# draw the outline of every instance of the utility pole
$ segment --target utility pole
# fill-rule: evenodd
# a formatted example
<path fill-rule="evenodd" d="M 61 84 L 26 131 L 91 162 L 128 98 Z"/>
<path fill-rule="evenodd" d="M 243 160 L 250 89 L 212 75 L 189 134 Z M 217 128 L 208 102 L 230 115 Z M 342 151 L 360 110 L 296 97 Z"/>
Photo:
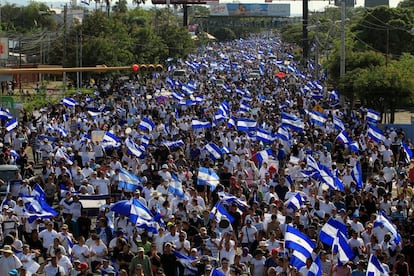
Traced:
<path fill-rule="evenodd" d="M 83 56 L 82 50 L 83 46 L 82 47 L 83 42 L 82 31 L 82 27 L 80 30 L 80 52 L 79 67 L 82 67 L 83 66 L 82 62 Z M 80 86 L 82 89 L 83 79 L 83 74 L 81 70 L 80 72 Z"/>
<path fill-rule="evenodd" d="M 62 63 L 62 67 L 65 67 L 66 61 L 67 49 L 67 4 L 65 4 L 64 9 L 64 35 L 63 48 Z M 66 90 L 66 72 L 63 72 L 63 92 L 67 91 Z"/>
<path fill-rule="evenodd" d="M 310 0 L 302 0 L 302 16 L 303 20 L 302 29 L 302 45 L 303 51 L 302 55 L 304 62 L 304 66 L 306 66 L 306 62 L 308 57 L 309 48 L 308 33 L 308 1 Z"/>
<path fill-rule="evenodd" d="M 340 77 L 342 78 L 345 74 L 345 34 L 346 14 L 346 4 L 345 0 L 341 0 L 341 25 L 340 44 Z"/>

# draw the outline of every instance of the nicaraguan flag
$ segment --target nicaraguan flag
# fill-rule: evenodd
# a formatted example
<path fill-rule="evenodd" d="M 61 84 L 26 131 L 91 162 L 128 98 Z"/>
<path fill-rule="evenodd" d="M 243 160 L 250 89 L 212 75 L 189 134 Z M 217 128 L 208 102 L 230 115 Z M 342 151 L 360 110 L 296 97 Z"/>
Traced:
<path fill-rule="evenodd" d="M 96 117 L 100 115 L 101 114 L 102 114 L 101 110 L 98 109 L 100 108 L 90 107 L 88 109 L 88 113 L 90 116 L 95 118 Z"/>
<path fill-rule="evenodd" d="M 73 163 L 73 162 L 67 153 L 66 153 L 60 148 L 58 148 L 55 154 L 55 159 L 59 161 L 62 160 L 64 160 L 68 165 L 72 165 Z"/>
<path fill-rule="evenodd" d="M 278 130 L 277 137 L 282 140 L 288 142 L 290 141 L 290 134 L 288 130 L 282 127 L 279 127 Z"/>
<path fill-rule="evenodd" d="M 144 154 L 145 150 L 144 146 L 142 146 L 142 148 L 135 143 L 132 139 L 133 138 L 127 138 L 125 141 L 125 145 L 128 149 L 130 153 L 131 153 L 137 157 L 139 158 Z"/>
<path fill-rule="evenodd" d="M 11 157 L 13 157 L 15 159 L 19 159 L 20 157 L 20 156 L 16 151 L 12 149 L 11 151 L 10 149 L 10 153 Z"/>
<path fill-rule="evenodd" d="M 61 126 L 57 126 L 56 131 L 57 129 L 57 131 L 62 137 L 66 137 L 68 136 L 68 132 L 65 128 Z"/>
<path fill-rule="evenodd" d="M 121 143 L 121 140 L 114 134 L 108 131 L 107 131 L 104 136 L 102 141 L 108 146 L 113 147 L 119 147 Z"/>
<path fill-rule="evenodd" d="M 153 221 L 154 218 L 152 214 L 149 209 L 138 200 L 135 198 L 133 198 L 129 217 L 130 221 L 134 224 L 140 223 L 142 221 L 140 220 L 149 221 Z"/>
<path fill-rule="evenodd" d="M 192 119 L 192 128 L 195 129 L 202 129 L 211 128 L 211 124 L 210 122 L 205 120 L 206 121 L 202 120 Z"/>
<path fill-rule="evenodd" d="M 332 171 L 327 167 L 321 164 L 319 164 L 320 169 L 318 172 L 320 177 L 319 181 L 320 180 L 331 188 L 335 190 L 339 190 L 342 191 L 344 190 L 344 186 L 340 179 L 333 175 Z"/>
<path fill-rule="evenodd" d="M 397 244 L 401 242 L 401 237 L 397 231 L 397 230 L 390 220 L 386 214 L 383 210 L 379 210 L 377 216 L 376 220 L 374 222 L 374 228 L 377 227 L 381 227 L 379 226 L 384 225 L 385 228 L 389 230 L 392 235 L 394 239 L 394 242 Z"/>
<path fill-rule="evenodd" d="M 352 249 L 348 243 L 347 239 L 342 231 L 337 231 L 337 236 L 334 240 L 333 245 L 333 250 L 332 248 L 333 253 L 337 253 L 338 259 L 338 263 L 340 263 L 343 265 L 350 261 L 351 260 L 355 257 L 355 255 Z"/>
<path fill-rule="evenodd" d="M 238 208 L 241 210 L 245 210 L 249 207 L 247 203 L 239 198 L 230 194 L 228 194 L 224 192 L 219 192 L 218 195 L 222 203 L 223 202 L 229 204 L 236 203 Z"/>
<path fill-rule="evenodd" d="M 65 105 L 67 107 L 74 107 L 78 104 L 76 100 L 72 98 L 68 97 L 65 97 L 62 101 L 63 105 Z"/>
<path fill-rule="evenodd" d="M 271 148 L 267 148 L 269 149 L 266 149 L 256 153 L 256 158 L 260 165 L 264 162 L 270 159 L 273 159 L 272 153 L 272 149 Z"/>
<path fill-rule="evenodd" d="M 402 142 L 401 147 L 404 153 L 405 157 L 405 160 L 408 165 L 413 157 L 413 154 L 411 150 L 406 143 Z"/>
<path fill-rule="evenodd" d="M 41 186 L 37 183 L 36 183 L 33 188 L 32 192 L 32 196 L 37 197 L 43 199 L 46 197 L 44 191 Z"/>
<path fill-rule="evenodd" d="M 118 188 L 130 192 L 135 192 L 138 188 L 138 187 L 142 186 L 141 181 L 141 179 L 137 176 L 131 173 L 123 168 L 121 168 L 118 177 Z"/>
<path fill-rule="evenodd" d="M 178 178 L 176 174 L 172 172 L 171 174 L 172 178 L 172 180 L 169 185 L 168 187 L 168 191 L 174 195 L 182 199 L 185 197 L 185 193 L 184 193 L 181 180 Z"/>
<path fill-rule="evenodd" d="M 359 150 L 359 145 L 357 141 L 354 141 L 350 143 L 348 147 L 351 152 L 355 152 L 358 153 L 360 149 Z"/>
<path fill-rule="evenodd" d="M 257 122 L 254 120 L 246 118 L 239 118 L 237 121 L 237 130 L 239 131 L 250 132 L 255 130 L 256 128 Z"/>
<path fill-rule="evenodd" d="M 220 222 L 223 218 L 227 218 L 232 224 L 234 221 L 234 219 L 226 209 L 221 203 L 219 200 L 212 209 L 209 216 L 210 219 L 214 219 L 218 222 Z"/>
<path fill-rule="evenodd" d="M 347 228 L 346 225 L 335 219 L 331 217 L 324 225 L 321 229 L 319 236 L 320 240 L 321 241 L 327 245 L 332 246 L 337 236 L 337 232 L 339 231 L 343 233 L 344 233 L 345 236 L 347 232 Z"/>
<path fill-rule="evenodd" d="M 336 139 L 337 140 L 341 141 L 344 144 L 348 144 L 352 141 L 351 140 L 348 135 L 348 133 L 344 130 L 341 132 L 340 132 Z"/>
<path fill-rule="evenodd" d="M 382 131 L 378 128 L 370 124 L 369 123 L 367 133 L 368 137 L 369 137 L 377 143 L 381 141 L 383 142 L 386 139 Z"/>
<path fill-rule="evenodd" d="M 313 156 L 309 155 L 308 154 L 306 161 L 308 162 L 306 162 L 308 167 L 312 168 L 314 170 L 319 171 L 320 169 L 319 165 L 316 160 L 315 160 Z"/>
<path fill-rule="evenodd" d="M 184 144 L 183 140 L 179 139 L 181 140 L 171 141 L 166 141 L 162 143 L 170 149 L 175 149 L 173 148 L 184 146 Z"/>
<path fill-rule="evenodd" d="M 250 106 L 249 104 L 245 102 L 241 102 L 240 105 L 239 112 L 246 112 L 246 113 L 250 112 Z"/>
<path fill-rule="evenodd" d="M 333 101 L 335 102 L 339 101 L 340 97 L 339 93 L 335 90 L 331 91 L 329 94 L 329 98 Z"/>
<path fill-rule="evenodd" d="M 295 194 L 296 195 L 292 197 L 284 203 L 286 206 L 286 207 L 291 209 L 295 211 L 299 210 L 302 205 L 304 204 L 305 200 L 299 192 Z"/>
<path fill-rule="evenodd" d="M 40 218 L 44 219 L 48 218 L 55 217 L 59 214 L 53 208 L 47 204 L 44 198 L 38 197 L 34 197 L 22 196 L 26 211 L 26 215 L 28 216 L 28 221 L 31 223 L 37 219 Z"/>
<path fill-rule="evenodd" d="M 155 124 L 148 118 L 143 118 L 140 123 L 139 126 L 140 129 L 148 131 L 148 132 L 152 132 L 154 130 L 155 126 Z"/>
<path fill-rule="evenodd" d="M 312 256 L 313 249 L 315 248 L 315 245 L 307 235 L 301 232 L 297 229 L 287 224 L 285 235 L 285 246 L 286 248 L 294 250 L 294 257 L 292 256 L 291 260 L 291 264 L 298 264 L 298 266 L 302 263 L 306 263 L 306 259 Z"/>
<path fill-rule="evenodd" d="M 272 133 L 265 131 L 264 129 L 258 128 L 256 132 L 256 139 L 263 142 L 264 143 L 270 144 L 274 142 L 275 138 Z"/>
<path fill-rule="evenodd" d="M 227 124 L 227 128 L 235 128 L 236 126 L 236 121 L 234 117 L 232 116 L 231 116 L 228 121 Z"/>
<path fill-rule="evenodd" d="M 145 135 L 141 137 L 141 145 L 145 147 L 143 148 L 147 148 L 149 144 L 150 140 L 151 139 L 147 136 Z"/>
<path fill-rule="evenodd" d="M 6 110 L 2 108 L 0 108 L 0 119 L 7 120 L 9 120 L 13 118 L 13 116 Z"/>
<path fill-rule="evenodd" d="M 360 167 L 360 162 L 358 161 L 352 170 L 351 173 L 352 178 L 355 182 L 358 189 L 362 189 L 363 183 L 362 174 L 361 165 Z"/>
<path fill-rule="evenodd" d="M 179 101 L 179 102 L 184 100 L 184 95 L 183 95 L 177 91 L 175 90 L 174 90 L 171 95 L 175 100 Z"/>
<path fill-rule="evenodd" d="M 315 125 L 322 126 L 326 123 L 327 119 L 327 115 L 324 114 L 320 112 L 314 111 L 313 110 L 309 112 L 310 121 Z"/>
<path fill-rule="evenodd" d="M 6 130 L 9 132 L 13 130 L 18 126 L 18 122 L 16 118 L 15 118 L 13 119 L 12 119 L 6 123 Z"/>
<path fill-rule="evenodd" d="M 373 123 L 376 123 L 381 120 L 381 114 L 378 112 L 374 110 L 370 109 L 367 110 L 366 120 Z"/>
<path fill-rule="evenodd" d="M 376 254 L 371 254 L 368 264 L 367 269 L 366 276 L 376 276 L 380 275 L 383 276 L 387 276 L 389 275 L 385 268 L 375 255 Z"/>
<path fill-rule="evenodd" d="M 210 186 L 211 190 L 214 191 L 220 181 L 219 176 L 211 169 L 203 167 L 200 167 L 198 172 L 197 185 L 205 185 Z"/>
<path fill-rule="evenodd" d="M 220 104 L 219 109 L 218 111 L 222 114 L 226 116 L 229 114 L 230 110 L 229 103 L 228 105 L 227 101 L 224 101 Z"/>
<path fill-rule="evenodd" d="M 319 254 L 314 260 L 308 272 L 308 276 L 322 276 L 322 267 L 321 262 Z"/>
<path fill-rule="evenodd" d="M 215 143 L 211 142 L 206 145 L 205 145 L 204 149 L 208 152 L 209 152 L 212 159 L 216 160 L 221 158 L 222 156 L 222 151 Z"/>
<path fill-rule="evenodd" d="M 298 132 L 302 132 L 304 128 L 304 122 L 299 118 L 294 115 L 283 112 L 281 116 L 282 120 L 282 126 L 286 126 L 286 127 Z"/>
<path fill-rule="evenodd" d="M 198 272 L 198 271 L 197 267 L 193 266 L 192 263 L 197 259 L 194 257 L 185 255 L 175 250 L 173 252 L 179 262 L 188 270 L 192 273 L 191 275 L 197 274 Z M 174 268 L 169 268 L 172 269 Z"/>
<path fill-rule="evenodd" d="M 345 127 L 342 121 L 339 117 L 335 116 L 334 115 L 333 120 L 335 129 L 340 131 L 344 131 L 345 129 Z"/>

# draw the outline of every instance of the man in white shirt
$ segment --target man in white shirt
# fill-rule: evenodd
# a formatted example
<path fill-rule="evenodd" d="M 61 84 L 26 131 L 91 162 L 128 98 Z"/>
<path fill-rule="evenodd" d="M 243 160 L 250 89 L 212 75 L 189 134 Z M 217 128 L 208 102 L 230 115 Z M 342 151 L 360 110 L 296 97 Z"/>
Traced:
<path fill-rule="evenodd" d="M 49 247 L 52 245 L 55 238 L 58 237 L 58 233 L 53 229 L 53 224 L 51 221 L 47 221 L 49 222 L 46 222 L 46 229 L 42 230 L 39 234 L 39 238 L 42 242 L 43 247 L 44 251 L 44 256 Z"/>

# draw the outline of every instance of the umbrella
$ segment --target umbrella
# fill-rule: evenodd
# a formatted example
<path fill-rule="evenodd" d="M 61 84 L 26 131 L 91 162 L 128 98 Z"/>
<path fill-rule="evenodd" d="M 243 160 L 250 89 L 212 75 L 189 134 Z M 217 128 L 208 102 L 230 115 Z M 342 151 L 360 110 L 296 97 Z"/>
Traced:
<path fill-rule="evenodd" d="M 131 207 L 131 201 L 129 200 L 122 200 L 113 204 L 110 208 L 110 210 L 116 213 L 124 215 L 130 215 Z"/>
<path fill-rule="evenodd" d="M 286 73 L 282 72 L 279 72 L 275 75 L 279 78 L 283 78 L 286 77 Z"/>

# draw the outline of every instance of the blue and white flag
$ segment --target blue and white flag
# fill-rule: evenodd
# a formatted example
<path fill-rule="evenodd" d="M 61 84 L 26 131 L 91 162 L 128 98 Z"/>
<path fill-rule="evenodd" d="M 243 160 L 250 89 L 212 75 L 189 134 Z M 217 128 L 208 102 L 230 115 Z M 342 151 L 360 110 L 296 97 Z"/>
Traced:
<path fill-rule="evenodd" d="M 209 121 L 203 120 L 192 119 L 192 128 L 195 129 L 202 129 L 211 128 L 211 123 Z"/>
<path fill-rule="evenodd" d="M 267 148 L 269 149 L 266 149 L 256 153 L 256 158 L 260 165 L 264 162 L 270 159 L 273 159 L 272 153 L 272 149 L 271 148 Z"/>
<path fill-rule="evenodd" d="M 210 186 L 211 190 L 214 191 L 219 183 L 220 182 L 220 178 L 219 177 L 214 170 L 210 169 L 211 168 L 200 167 L 198 173 L 197 181 L 197 185 L 205 185 Z"/>
<path fill-rule="evenodd" d="M 342 121 L 339 117 L 334 116 L 333 119 L 335 129 L 340 131 L 344 131 L 345 129 L 345 127 Z"/>
<path fill-rule="evenodd" d="M 284 203 L 286 206 L 286 207 L 291 209 L 294 211 L 296 211 L 300 209 L 300 207 L 304 204 L 305 200 L 299 192 L 297 192 L 294 196 L 290 198 Z"/>
<path fill-rule="evenodd" d="M 232 116 L 231 116 L 228 121 L 227 124 L 227 128 L 235 128 L 236 126 L 236 121 L 234 117 Z"/>
<path fill-rule="evenodd" d="M 350 143 L 348 147 L 351 152 L 353 152 L 358 153 L 360 149 L 359 150 L 359 145 L 357 141 L 354 141 Z"/>
<path fill-rule="evenodd" d="M 285 126 L 288 128 L 292 129 L 293 131 L 302 132 L 304 128 L 304 122 L 299 118 L 294 115 L 283 112 L 281 115 L 282 121 L 282 127 Z"/>
<path fill-rule="evenodd" d="M 10 152 L 10 156 L 14 158 L 15 159 L 19 159 L 20 157 L 20 156 L 15 150 L 11 149 Z"/>
<path fill-rule="evenodd" d="M 327 167 L 321 164 L 319 164 L 320 170 L 318 171 L 319 175 L 320 178 L 318 179 L 330 187 L 331 189 L 343 191 L 344 190 L 344 186 L 342 182 L 338 177 L 334 176 L 331 170 Z"/>
<path fill-rule="evenodd" d="M 382 264 L 378 259 L 375 254 L 371 254 L 368 264 L 367 269 L 366 276 L 377 276 L 381 275 L 382 276 L 387 276 L 389 275 L 385 268 Z"/>
<path fill-rule="evenodd" d="M 222 151 L 215 143 L 211 142 L 207 144 L 206 144 L 204 148 L 209 154 L 210 152 L 210 157 L 215 160 L 220 159 L 222 156 Z"/>
<path fill-rule="evenodd" d="M 125 146 L 128 148 L 129 152 L 139 158 L 145 153 L 145 148 L 143 145 L 142 147 L 138 145 L 134 142 L 132 138 L 128 137 L 125 141 Z"/>
<path fill-rule="evenodd" d="M 248 132 L 248 133 L 255 130 L 256 128 L 257 123 L 255 120 L 246 118 L 239 118 L 237 121 L 237 130 L 240 131 Z"/>
<path fill-rule="evenodd" d="M 344 130 L 341 132 L 340 132 L 336 139 L 337 140 L 341 141 L 344 144 L 348 144 L 352 141 L 349 137 L 347 132 Z"/>
<path fill-rule="evenodd" d="M 319 254 L 314 260 L 308 272 L 308 276 L 322 276 L 322 267 L 321 262 Z"/>
<path fill-rule="evenodd" d="M 28 221 L 31 223 L 37 219 L 40 218 L 44 219 L 54 217 L 58 215 L 58 212 L 53 209 L 52 207 L 47 204 L 44 198 L 38 197 L 33 197 L 23 196 L 22 198 L 27 212 L 26 214 L 28 217 Z"/>
<path fill-rule="evenodd" d="M 65 105 L 67 107 L 74 107 L 78 104 L 76 100 L 72 98 L 68 97 L 65 97 L 62 101 L 63 105 Z"/>
<path fill-rule="evenodd" d="M 226 209 L 221 203 L 219 200 L 212 209 L 209 216 L 210 219 L 214 219 L 218 222 L 220 222 L 223 218 L 227 218 L 232 224 L 234 221 L 234 219 Z"/>
<path fill-rule="evenodd" d="M 376 123 L 381 120 L 381 114 L 378 112 L 374 110 L 370 109 L 367 110 L 366 120 L 373 123 Z"/>
<path fill-rule="evenodd" d="M 230 107 L 228 103 L 226 102 L 228 101 L 223 101 L 220 105 L 218 111 L 220 113 L 224 115 L 225 116 L 227 116 L 230 112 Z"/>
<path fill-rule="evenodd" d="M 360 164 L 360 162 L 358 161 L 353 168 L 351 172 L 352 179 L 354 180 L 358 189 L 362 189 L 363 183 L 362 172 Z"/>
<path fill-rule="evenodd" d="M 40 199 L 45 199 L 46 196 L 44 191 L 41 186 L 37 183 L 33 186 L 33 189 L 31 195 L 35 197 L 42 198 Z"/>
<path fill-rule="evenodd" d="M 61 160 L 65 161 L 68 165 L 72 165 L 73 163 L 73 162 L 68 154 L 65 152 L 60 148 L 58 148 L 55 154 L 55 158 L 57 161 L 61 161 Z"/>
<path fill-rule="evenodd" d="M 173 252 L 177 259 L 185 268 L 193 273 L 197 274 L 198 272 L 198 271 L 197 267 L 193 266 L 192 263 L 197 260 L 196 258 L 191 256 L 185 255 L 179 252 L 174 250 Z M 168 268 L 171 269 L 175 269 L 173 268 Z M 193 275 L 192 273 L 191 275 Z"/>
<path fill-rule="evenodd" d="M 227 204 L 231 204 L 235 203 L 239 209 L 243 211 L 247 209 L 249 207 L 247 203 L 239 198 L 230 194 L 228 194 L 224 192 L 219 192 L 218 195 L 220 199 L 221 202 L 223 202 Z"/>
<path fill-rule="evenodd" d="M 171 174 L 172 178 L 170 183 L 168 187 L 168 191 L 174 195 L 182 199 L 185 197 L 185 193 L 184 193 L 182 185 L 182 181 L 178 178 L 176 174 L 172 172 Z"/>
<path fill-rule="evenodd" d="M 179 139 L 181 140 L 171 141 L 166 141 L 162 143 L 170 149 L 173 149 L 177 147 L 180 147 L 185 145 L 183 141 L 183 140 Z"/>
<path fill-rule="evenodd" d="M 402 142 L 401 147 L 405 156 L 405 160 L 408 165 L 413 157 L 413 154 L 411 150 L 406 143 Z"/>
<path fill-rule="evenodd" d="M 184 100 L 184 95 L 183 95 L 177 91 L 175 90 L 174 90 L 171 95 L 173 98 L 179 102 Z"/>
<path fill-rule="evenodd" d="M 250 105 L 247 103 L 242 101 L 241 103 L 240 101 L 240 105 L 238 113 L 239 112 L 246 112 L 246 113 L 250 112 Z"/>
<path fill-rule="evenodd" d="M 154 218 L 150 210 L 138 200 L 135 198 L 133 198 L 132 201 L 130 213 L 129 217 L 130 221 L 134 224 L 140 223 L 143 220 L 148 222 L 154 220 Z"/>
<path fill-rule="evenodd" d="M 277 137 L 281 140 L 286 141 L 284 142 L 289 142 L 290 140 L 290 134 L 288 130 L 282 127 L 279 127 L 278 130 Z"/>
<path fill-rule="evenodd" d="M 6 123 L 6 130 L 9 132 L 13 130 L 18 126 L 18 122 L 16 118 L 15 118 L 11 120 Z"/>
<path fill-rule="evenodd" d="M 332 248 L 332 252 L 337 254 L 338 259 L 338 263 L 340 263 L 343 265 L 350 261 L 351 260 L 355 257 L 355 255 L 352 249 L 348 243 L 347 239 L 342 231 L 337 231 L 337 236 L 334 240 Z"/>
<path fill-rule="evenodd" d="M 131 173 L 123 168 L 120 168 L 119 174 L 118 177 L 118 188 L 129 192 L 135 192 L 138 188 L 138 187 L 142 186 L 141 181 L 141 179 L 137 176 Z"/>
<path fill-rule="evenodd" d="M 90 116 L 95 118 L 96 117 L 102 114 L 102 111 L 98 108 L 93 107 L 89 107 L 87 113 L 88 111 L 88 113 Z"/>
<path fill-rule="evenodd" d="M 274 142 L 275 138 L 275 136 L 271 133 L 264 130 L 265 129 L 258 128 L 256 132 L 256 140 L 262 141 L 264 143 L 270 144 Z"/>
<path fill-rule="evenodd" d="M 332 246 L 337 236 L 338 231 L 342 232 L 346 237 L 347 233 L 347 229 L 346 225 L 339 221 L 331 217 L 324 225 L 321 229 L 319 236 L 320 241 L 321 241 L 327 245 Z"/>
<path fill-rule="evenodd" d="M 141 123 L 140 121 L 139 127 L 140 129 L 145 130 L 149 132 L 152 132 L 154 130 L 155 126 L 155 124 L 148 118 L 142 118 Z"/>
<path fill-rule="evenodd" d="M 68 135 L 68 131 L 62 126 L 58 126 L 57 125 L 56 130 L 62 137 L 67 137 Z"/>
<path fill-rule="evenodd" d="M 379 227 L 382 225 L 391 233 L 395 243 L 397 244 L 401 242 L 401 237 L 397 230 L 390 220 L 386 214 L 383 210 L 379 210 L 377 216 L 376 220 L 374 222 L 374 229 L 375 227 Z"/>
<path fill-rule="evenodd" d="M 145 135 L 141 137 L 141 145 L 145 147 L 143 148 L 147 148 L 149 144 L 150 140 L 150 137 L 149 137 Z"/>
<path fill-rule="evenodd" d="M 105 144 L 112 147 L 119 147 L 121 144 L 121 140 L 114 134 L 108 131 L 107 131 L 104 136 L 102 140 L 103 142 L 107 142 Z"/>
<path fill-rule="evenodd" d="M 367 133 L 368 137 L 369 137 L 377 143 L 381 141 L 383 142 L 386 139 L 382 131 L 378 128 L 370 124 L 369 123 Z"/>
<path fill-rule="evenodd" d="M 0 119 L 5 120 L 9 120 L 13 118 L 13 117 L 10 113 L 10 112 L 2 108 L 0 108 Z"/>
<path fill-rule="evenodd" d="M 308 236 L 297 229 L 287 224 L 285 235 L 285 246 L 286 248 L 294 250 L 294 255 L 295 257 L 291 259 L 291 264 L 299 267 L 302 263 L 303 265 L 306 263 L 306 259 L 312 256 L 313 250 L 315 247 L 315 245 Z"/>
<path fill-rule="evenodd" d="M 328 116 L 322 113 L 313 110 L 309 112 L 310 121 L 315 125 L 322 126 L 326 123 Z"/>

